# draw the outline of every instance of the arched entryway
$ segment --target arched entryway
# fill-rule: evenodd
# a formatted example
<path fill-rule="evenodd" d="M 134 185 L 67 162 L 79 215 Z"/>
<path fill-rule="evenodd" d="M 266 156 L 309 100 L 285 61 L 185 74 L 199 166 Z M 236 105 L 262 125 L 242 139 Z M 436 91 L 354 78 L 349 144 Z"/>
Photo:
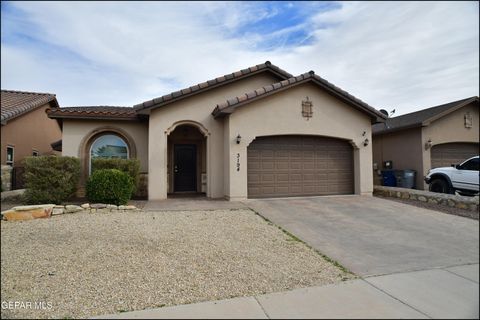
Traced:
<path fill-rule="evenodd" d="M 168 195 L 183 194 L 189 194 L 204 195 L 207 191 L 207 150 L 206 133 L 201 131 L 197 125 L 186 123 L 177 124 L 168 134 L 167 159 L 167 169 L 168 191 Z"/>

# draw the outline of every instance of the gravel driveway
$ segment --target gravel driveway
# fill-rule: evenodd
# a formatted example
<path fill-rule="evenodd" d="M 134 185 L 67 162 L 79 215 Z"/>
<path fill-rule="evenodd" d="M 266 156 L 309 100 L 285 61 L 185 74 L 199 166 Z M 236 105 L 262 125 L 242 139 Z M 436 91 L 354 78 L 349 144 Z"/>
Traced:
<path fill-rule="evenodd" d="M 42 310 L 22 309 L 9 310 L 1 308 L 1 318 L 78 318 L 126 311 L 273 292 L 308 286 L 332 283 L 352 276 L 339 269 L 302 243 L 295 240 L 251 211 L 242 209 L 238 210 L 155 212 L 95 214 L 80 213 L 22 222 L 1 222 L 1 301 L 38 302 L 51 303 L 54 308 Z"/>

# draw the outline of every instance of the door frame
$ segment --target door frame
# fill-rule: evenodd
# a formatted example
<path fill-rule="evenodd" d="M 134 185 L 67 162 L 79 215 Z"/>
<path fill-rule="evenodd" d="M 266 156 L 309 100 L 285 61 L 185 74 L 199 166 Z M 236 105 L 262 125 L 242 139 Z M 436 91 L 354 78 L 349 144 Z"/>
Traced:
<path fill-rule="evenodd" d="M 198 148 L 197 144 L 193 143 L 174 143 L 173 146 L 173 159 L 172 168 L 173 172 L 172 176 L 173 188 L 173 193 L 194 193 L 198 192 L 198 184 L 197 186 L 198 178 L 197 179 L 198 172 L 199 156 L 198 152 Z M 175 178 L 175 173 L 174 168 L 176 161 L 177 154 L 176 150 L 178 146 L 189 146 L 193 148 L 195 157 L 194 163 L 192 167 L 195 169 L 194 175 L 193 176 L 194 180 L 193 184 L 194 188 L 194 190 L 188 191 L 180 191 L 176 190 L 177 188 Z"/>

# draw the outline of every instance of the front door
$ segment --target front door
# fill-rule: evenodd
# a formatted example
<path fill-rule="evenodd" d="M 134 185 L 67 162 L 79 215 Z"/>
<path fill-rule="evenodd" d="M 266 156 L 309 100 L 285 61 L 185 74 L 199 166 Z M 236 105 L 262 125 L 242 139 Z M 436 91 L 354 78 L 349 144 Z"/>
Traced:
<path fill-rule="evenodd" d="M 197 192 L 196 183 L 196 145 L 188 144 L 174 144 L 174 192 Z"/>

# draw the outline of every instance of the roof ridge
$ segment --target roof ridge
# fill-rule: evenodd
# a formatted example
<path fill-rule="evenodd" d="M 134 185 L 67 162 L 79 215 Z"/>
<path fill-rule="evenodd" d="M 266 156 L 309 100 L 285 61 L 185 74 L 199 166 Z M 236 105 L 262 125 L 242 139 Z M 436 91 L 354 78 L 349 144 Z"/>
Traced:
<path fill-rule="evenodd" d="M 56 94 L 43 92 L 24 91 L 17 90 L 1 89 L 1 92 L 7 92 L 11 93 L 26 94 L 43 95 L 51 95 L 56 96 Z"/>
<path fill-rule="evenodd" d="M 223 83 L 228 83 L 236 79 L 241 78 L 249 74 L 255 73 L 264 70 L 270 69 L 283 76 L 290 79 L 293 75 L 273 64 L 268 59 L 265 63 L 259 64 L 214 78 L 176 91 L 171 92 L 162 96 L 137 104 L 133 106 L 136 110 L 146 109 L 157 104 L 168 103 L 184 96 L 189 96 L 203 89 L 207 89 L 210 87 L 214 87 Z"/>
<path fill-rule="evenodd" d="M 415 111 L 394 117 L 388 119 L 396 119 L 407 116 L 410 116 L 416 113 L 424 112 L 434 110 L 432 109 L 444 107 L 450 104 L 452 104 L 452 107 L 457 104 L 471 99 L 476 98 L 478 99 L 478 96 L 472 96 L 468 98 L 461 99 L 454 101 L 430 107 Z"/>
<path fill-rule="evenodd" d="M 262 96 L 266 94 L 270 94 L 277 90 L 291 86 L 297 83 L 303 83 L 310 80 L 316 80 L 325 86 L 328 87 L 334 91 L 364 108 L 377 115 L 378 117 L 385 118 L 385 116 L 377 110 L 365 102 L 331 83 L 319 76 L 312 70 L 276 83 L 264 86 L 235 97 L 229 99 L 217 105 L 211 114 L 216 117 L 224 110 L 228 108 L 234 107 L 239 104 L 246 102 L 249 100 Z"/>
<path fill-rule="evenodd" d="M 120 108 L 133 109 L 133 107 L 129 106 L 124 106 L 106 105 L 93 105 L 89 106 L 65 106 L 60 108 L 60 110 L 70 108 L 96 108 L 96 107 L 100 108 L 104 107 L 115 108 Z"/>

